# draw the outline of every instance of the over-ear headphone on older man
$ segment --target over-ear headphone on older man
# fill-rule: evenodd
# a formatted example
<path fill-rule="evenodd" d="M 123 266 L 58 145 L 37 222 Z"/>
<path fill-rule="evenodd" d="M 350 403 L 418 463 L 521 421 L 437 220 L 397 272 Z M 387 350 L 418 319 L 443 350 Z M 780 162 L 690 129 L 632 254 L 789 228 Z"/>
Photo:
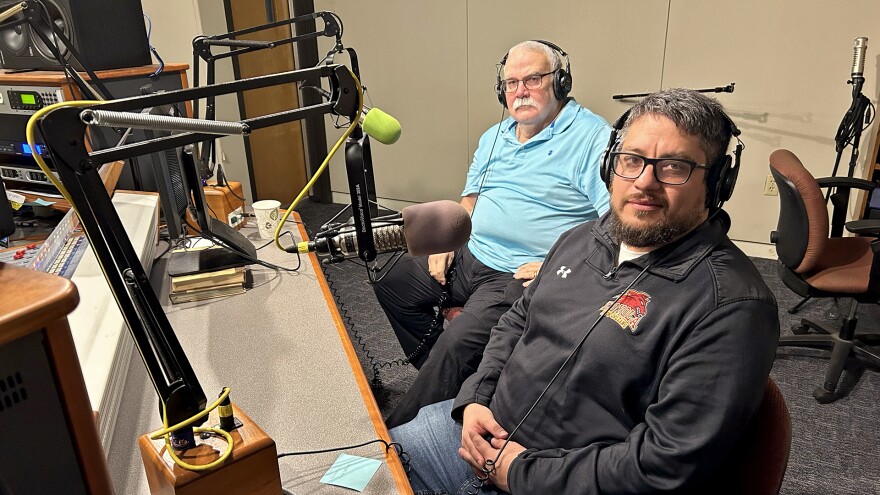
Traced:
<path fill-rule="evenodd" d="M 711 210 L 718 210 L 732 195 L 739 170 L 741 154 L 744 148 L 743 142 L 739 139 L 740 131 L 728 115 L 722 112 L 722 116 L 727 122 L 732 136 L 738 141 L 732 156 L 728 154 L 724 155 L 708 169 L 706 180 L 707 189 L 706 206 Z M 610 159 L 610 155 L 619 145 L 619 133 L 623 128 L 630 113 L 631 108 L 618 118 L 613 125 L 608 144 L 602 158 L 600 172 L 601 178 L 609 189 L 613 176 L 613 165 Z"/>
<path fill-rule="evenodd" d="M 565 59 L 565 68 L 561 67 L 554 72 L 553 76 L 552 87 L 555 98 L 560 101 L 564 100 L 570 92 L 572 88 L 572 81 L 570 69 L 570 62 L 567 53 L 554 43 L 542 40 L 531 40 L 547 46 L 557 52 L 561 57 Z M 495 91 L 499 102 L 507 109 L 507 104 L 506 97 L 503 86 L 503 81 L 501 77 L 502 71 L 507 61 L 509 52 L 504 55 L 499 64 L 499 68 L 496 77 Z"/>

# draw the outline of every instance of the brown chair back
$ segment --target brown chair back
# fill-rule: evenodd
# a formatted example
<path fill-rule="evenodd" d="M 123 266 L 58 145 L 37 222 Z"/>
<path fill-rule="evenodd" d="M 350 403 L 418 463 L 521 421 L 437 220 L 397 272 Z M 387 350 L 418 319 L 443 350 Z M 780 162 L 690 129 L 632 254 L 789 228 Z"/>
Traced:
<path fill-rule="evenodd" d="M 796 156 L 788 150 L 782 149 L 773 152 L 770 156 L 770 166 L 780 194 L 780 215 L 777 230 L 779 239 L 777 243 L 777 253 L 781 262 L 795 272 L 801 274 L 812 270 L 828 242 L 829 230 L 829 217 L 823 194 L 815 179 Z"/>
<path fill-rule="evenodd" d="M 741 462 L 738 477 L 742 487 L 741 493 L 753 495 L 778 495 L 787 467 L 792 437 L 790 416 L 783 396 L 773 380 L 768 379 L 761 404 L 745 433 L 743 442 L 738 452 Z"/>

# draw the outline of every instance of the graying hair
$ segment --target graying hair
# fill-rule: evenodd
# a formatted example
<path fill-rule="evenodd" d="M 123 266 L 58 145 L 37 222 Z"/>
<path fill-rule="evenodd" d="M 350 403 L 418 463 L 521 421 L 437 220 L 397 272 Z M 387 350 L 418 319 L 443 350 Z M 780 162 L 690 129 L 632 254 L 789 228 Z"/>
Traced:
<path fill-rule="evenodd" d="M 722 105 L 715 99 L 693 90 L 680 88 L 671 88 L 652 93 L 632 107 L 620 133 L 620 142 L 624 139 L 631 124 L 641 116 L 649 114 L 662 115 L 672 120 L 679 129 L 688 134 L 700 137 L 701 147 L 707 157 L 708 165 L 715 165 L 726 152 L 730 144 L 732 133 L 731 122 L 724 112 Z"/>
<path fill-rule="evenodd" d="M 563 60 L 561 54 L 557 51 L 549 46 L 534 40 L 528 40 L 519 43 L 508 50 L 505 60 L 510 57 L 510 55 L 517 51 L 525 50 L 539 52 L 543 53 L 550 66 L 550 71 L 554 72 L 561 68 L 562 68 Z M 504 77 L 503 68 L 502 66 L 501 78 Z"/>

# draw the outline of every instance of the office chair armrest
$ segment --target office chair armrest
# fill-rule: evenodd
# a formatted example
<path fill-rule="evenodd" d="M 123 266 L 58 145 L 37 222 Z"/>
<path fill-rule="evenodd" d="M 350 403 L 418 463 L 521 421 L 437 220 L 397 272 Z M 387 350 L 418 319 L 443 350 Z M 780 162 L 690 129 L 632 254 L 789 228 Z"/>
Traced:
<path fill-rule="evenodd" d="M 820 188 L 840 187 L 862 189 L 860 190 L 870 191 L 877 187 L 877 184 L 867 180 L 855 178 L 841 177 L 827 177 L 825 178 L 818 178 L 816 180 Z"/>
<path fill-rule="evenodd" d="M 867 219 L 863 220 L 850 221 L 845 224 L 845 228 L 850 232 L 858 235 L 880 237 L 880 219 Z"/>

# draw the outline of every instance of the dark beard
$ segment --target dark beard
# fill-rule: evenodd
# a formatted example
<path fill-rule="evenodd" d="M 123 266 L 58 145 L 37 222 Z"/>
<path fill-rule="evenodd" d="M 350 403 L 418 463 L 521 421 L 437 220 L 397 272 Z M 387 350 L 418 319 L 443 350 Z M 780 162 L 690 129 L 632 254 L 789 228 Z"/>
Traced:
<path fill-rule="evenodd" d="M 614 238 L 620 243 L 637 248 L 659 247 L 669 243 L 685 234 L 703 222 L 702 216 L 703 210 L 697 209 L 682 217 L 674 218 L 666 217 L 659 222 L 646 227 L 635 227 L 624 223 L 619 217 L 615 208 L 611 208 L 611 213 L 609 230 Z"/>

